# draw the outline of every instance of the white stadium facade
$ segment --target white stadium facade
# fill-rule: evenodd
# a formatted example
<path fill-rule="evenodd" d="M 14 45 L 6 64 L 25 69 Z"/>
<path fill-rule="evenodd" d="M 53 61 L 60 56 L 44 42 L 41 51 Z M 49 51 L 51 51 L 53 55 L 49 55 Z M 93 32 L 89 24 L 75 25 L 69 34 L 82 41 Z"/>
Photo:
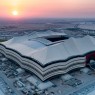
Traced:
<path fill-rule="evenodd" d="M 33 73 L 37 76 L 43 81 L 44 81 L 54 76 L 67 73 L 69 71 L 74 69 L 79 68 L 86 66 L 87 63 L 89 63 L 90 59 L 94 59 L 95 57 L 95 38 L 90 36 L 86 36 L 82 38 L 72 38 L 66 37 L 68 36 L 63 33 L 51 32 L 45 33 L 46 32 L 42 33 L 36 33 L 32 35 L 30 35 L 19 37 L 15 37 L 7 41 L 1 43 L 0 46 L 0 52 L 6 56 L 7 58 L 12 60 L 19 64 L 22 68 L 26 69 Z"/>

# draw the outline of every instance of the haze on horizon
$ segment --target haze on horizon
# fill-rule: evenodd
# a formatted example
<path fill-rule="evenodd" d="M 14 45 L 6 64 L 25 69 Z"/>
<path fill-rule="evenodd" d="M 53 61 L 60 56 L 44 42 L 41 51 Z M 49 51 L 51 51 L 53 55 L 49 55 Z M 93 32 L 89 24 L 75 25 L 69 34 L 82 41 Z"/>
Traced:
<path fill-rule="evenodd" d="M 8 19 L 7 18 L 13 19 L 20 18 L 94 18 L 95 16 L 95 0 L 1 0 L 0 3 L 0 19 L 4 18 Z"/>

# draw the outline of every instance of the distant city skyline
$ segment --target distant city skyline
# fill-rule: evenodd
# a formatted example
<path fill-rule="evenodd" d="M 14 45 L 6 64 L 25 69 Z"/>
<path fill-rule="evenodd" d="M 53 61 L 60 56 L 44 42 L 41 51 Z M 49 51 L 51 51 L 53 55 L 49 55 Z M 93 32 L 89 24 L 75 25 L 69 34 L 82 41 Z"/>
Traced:
<path fill-rule="evenodd" d="M 0 3 L 0 19 L 5 18 L 16 19 L 20 18 L 18 19 L 25 18 L 25 19 L 32 18 L 94 18 L 95 16 L 95 0 L 1 0 Z"/>

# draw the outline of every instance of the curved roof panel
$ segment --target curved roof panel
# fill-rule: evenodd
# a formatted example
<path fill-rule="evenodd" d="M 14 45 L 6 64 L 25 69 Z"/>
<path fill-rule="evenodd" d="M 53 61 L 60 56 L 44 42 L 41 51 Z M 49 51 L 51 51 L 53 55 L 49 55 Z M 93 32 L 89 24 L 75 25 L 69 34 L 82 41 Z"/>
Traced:
<path fill-rule="evenodd" d="M 22 54 L 23 55 L 27 56 L 31 58 L 33 58 L 39 62 L 43 64 L 41 65 L 47 65 L 45 64 L 50 63 L 54 61 L 65 60 L 69 58 L 70 57 L 81 55 L 82 55 L 91 51 L 95 51 L 95 38 L 94 38 L 90 36 L 86 36 L 82 38 L 70 38 L 66 40 L 62 41 L 59 41 L 56 43 L 48 45 L 48 46 L 45 44 L 43 43 L 54 43 L 52 42 L 51 42 L 44 38 L 43 37 L 39 39 L 37 36 L 37 38 L 33 38 L 30 40 L 29 41 L 29 37 L 25 37 L 25 36 L 23 37 L 19 37 L 10 39 L 10 40 L 3 43 L 2 44 L 6 46 L 8 48 L 13 49 Z"/>

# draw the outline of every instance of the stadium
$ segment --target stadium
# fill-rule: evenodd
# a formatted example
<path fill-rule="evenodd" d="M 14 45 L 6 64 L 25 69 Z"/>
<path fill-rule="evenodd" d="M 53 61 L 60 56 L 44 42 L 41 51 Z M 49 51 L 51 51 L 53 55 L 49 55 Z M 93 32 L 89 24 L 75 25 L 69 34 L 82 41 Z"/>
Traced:
<path fill-rule="evenodd" d="M 84 67 L 88 64 L 90 63 L 90 61 L 95 59 L 95 38 L 90 36 L 86 36 L 82 38 L 75 38 L 71 37 L 69 38 L 66 34 L 62 33 L 53 32 L 50 32 L 46 33 L 35 33 L 34 35 L 30 35 L 18 37 L 15 37 L 7 41 L 1 43 L 0 46 L 0 52 L 6 56 L 7 58 L 12 60 L 19 64 L 21 67 L 33 73 L 43 81 L 44 81 L 52 77 L 62 74 L 64 74 L 70 71 L 71 70 Z"/>

